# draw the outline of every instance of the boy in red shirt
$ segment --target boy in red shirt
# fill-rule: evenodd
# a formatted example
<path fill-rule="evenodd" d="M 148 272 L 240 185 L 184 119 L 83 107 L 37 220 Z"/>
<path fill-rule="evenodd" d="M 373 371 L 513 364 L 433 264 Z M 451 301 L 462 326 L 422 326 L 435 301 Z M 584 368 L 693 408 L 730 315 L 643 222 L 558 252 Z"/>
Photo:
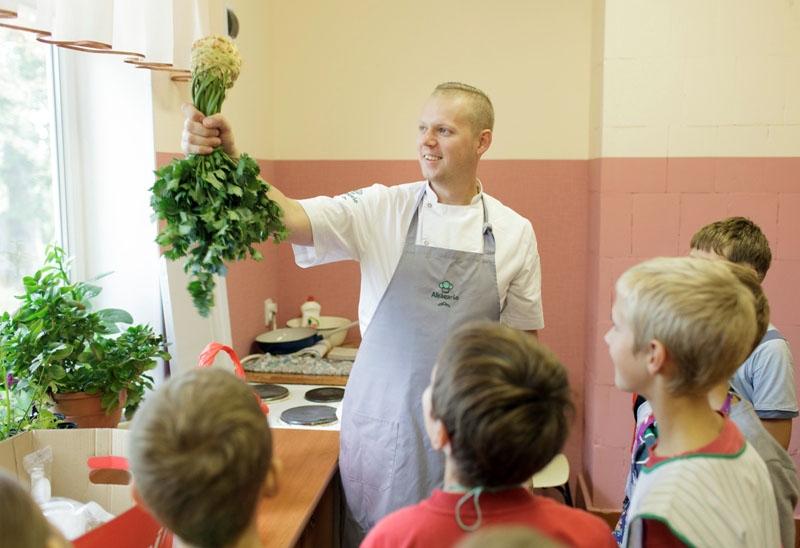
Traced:
<path fill-rule="evenodd" d="M 658 438 L 641 470 L 631 498 L 622 546 L 781 546 L 776 506 L 767 466 L 745 440 L 736 425 L 709 405 L 708 390 L 726 381 L 749 352 L 756 337 L 755 295 L 738 280 L 726 263 L 689 258 L 659 258 L 642 263 L 626 271 L 617 282 L 612 318 L 614 324 L 605 337 L 615 369 L 615 384 L 622 390 L 640 393 L 648 400 L 658 425 Z"/>
<path fill-rule="evenodd" d="M 422 399 L 426 430 L 433 449 L 445 453 L 444 488 L 435 490 L 428 499 L 390 514 L 376 525 L 365 539 L 362 548 L 391 547 L 451 547 L 468 534 L 485 526 L 502 524 L 527 526 L 567 546 L 616 547 L 610 529 L 603 521 L 583 511 L 568 507 L 548 498 L 533 495 L 522 484 L 543 467 L 561 450 L 568 433 L 568 417 L 573 410 L 566 370 L 549 351 L 528 334 L 495 323 L 470 324 L 454 333 L 442 350 Z"/>

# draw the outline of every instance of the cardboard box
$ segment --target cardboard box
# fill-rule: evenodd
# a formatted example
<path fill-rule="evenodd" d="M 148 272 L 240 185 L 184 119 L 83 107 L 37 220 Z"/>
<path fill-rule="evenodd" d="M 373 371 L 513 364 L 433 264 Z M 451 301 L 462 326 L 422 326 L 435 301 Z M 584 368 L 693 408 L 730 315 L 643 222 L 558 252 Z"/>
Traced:
<path fill-rule="evenodd" d="M 90 482 L 87 462 L 90 457 L 119 456 L 128 457 L 128 432 L 120 429 L 71 429 L 67 430 L 35 430 L 17 435 L 0 443 L 0 467 L 16 477 L 24 487 L 30 488 L 30 479 L 23 465 L 23 458 L 28 454 L 49 445 L 53 452 L 53 461 L 49 466 L 49 475 L 53 496 L 67 497 L 83 503 L 94 500 L 117 518 L 73 541 L 75 548 L 95 548 L 111 546 L 122 548 L 170 548 L 172 544 L 172 535 L 158 524 L 153 517 L 133 502 L 130 485 L 97 485 Z"/>

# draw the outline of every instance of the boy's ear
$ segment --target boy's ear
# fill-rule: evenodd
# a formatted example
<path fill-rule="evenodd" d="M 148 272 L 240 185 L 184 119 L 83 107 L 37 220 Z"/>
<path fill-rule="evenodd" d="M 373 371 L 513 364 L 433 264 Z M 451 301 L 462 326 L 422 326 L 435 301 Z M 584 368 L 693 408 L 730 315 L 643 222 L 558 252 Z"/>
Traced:
<path fill-rule="evenodd" d="M 647 368 L 649 373 L 654 376 L 660 374 L 664 374 L 665 370 L 665 366 L 668 361 L 668 353 L 666 348 L 662 342 L 654 339 L 648 343 L 647 354 Z"/>
<path fill-rule="evenodd" d="M 136 504 L 140 506 L 150 512 L 149 508 L 148 508 L 136 486 L 135 481 L 131 481 L 131 486 L 132 498 Z"/>
<path fill-rule="evenodd" d="M 278 477 L 281 466 L 280 461 L 273 457 L 272 461 L 270 463 L 262 488 L 262 497 L 271 497 L 277 494 L 278 490 Z"/>
<path fill-rule="evenodd" d="M 449 454 L 450 448 L 450 442 L 449 435 L 442 421 L 438 419 L 433 419 L 431 436 L 429 436 L 432 448 L 438 451 L 443 451 L 447 454 Z"/>

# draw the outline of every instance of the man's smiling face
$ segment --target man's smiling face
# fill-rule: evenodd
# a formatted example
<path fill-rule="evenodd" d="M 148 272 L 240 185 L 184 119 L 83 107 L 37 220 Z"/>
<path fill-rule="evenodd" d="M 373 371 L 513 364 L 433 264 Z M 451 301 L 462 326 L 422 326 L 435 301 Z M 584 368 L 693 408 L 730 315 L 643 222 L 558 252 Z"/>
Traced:
<path fill-rule="evenodd" d="M 470 119 L 470 101 L 464 97 L 456 94 L 439 93 L 430 97 L 424 107 L 420 118 L 417 142 L 419 163 L 424 177 L 432 183 L 445 184 L 465 178 L 474 178 L 480 156 L 479 150 L 480 142 L 479 135 L 472 126 Z"/>

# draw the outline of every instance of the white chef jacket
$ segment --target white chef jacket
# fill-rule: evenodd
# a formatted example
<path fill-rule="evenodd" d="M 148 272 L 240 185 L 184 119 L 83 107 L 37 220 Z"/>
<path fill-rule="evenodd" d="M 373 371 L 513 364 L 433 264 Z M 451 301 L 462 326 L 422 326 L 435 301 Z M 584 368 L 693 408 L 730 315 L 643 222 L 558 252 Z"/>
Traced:
<path fill-rule="evenodd" d="M 322 196 L 299 201 L 310 219 L 314 246 L 293 246 L 296 264 L 302 268 L 344 260 L 358 260 L 361 265 L 361 281 L 359 316 L 361 332 L 365 332 L 398 264 L 420 192 L 425 191 L 418 222 L 417 244 L 478 253 L 483 253 L 483 198 L 496 243 L 495 259 L 502 323 L 520 330 L 535 330 L 544 327 L 541 298 L 540 260 L 534 231 L 529 221 L 494 198 L 480 191 L 467 206 L 442 204 L 426 180 L 389 187 L 378 184 L 334 197 Z"/>

